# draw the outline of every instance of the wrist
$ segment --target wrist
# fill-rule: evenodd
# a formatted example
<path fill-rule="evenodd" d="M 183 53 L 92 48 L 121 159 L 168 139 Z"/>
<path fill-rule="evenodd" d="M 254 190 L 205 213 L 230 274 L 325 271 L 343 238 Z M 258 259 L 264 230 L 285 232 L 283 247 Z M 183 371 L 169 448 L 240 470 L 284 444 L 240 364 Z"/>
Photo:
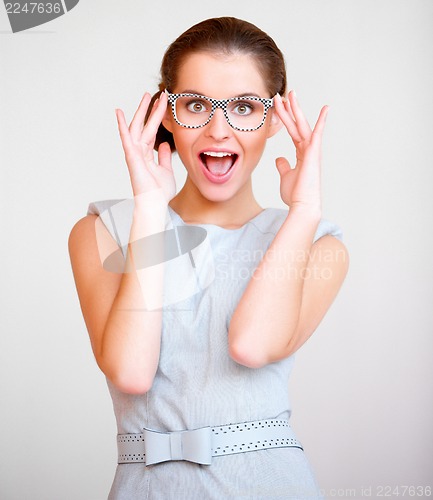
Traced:
<path fill-rule="evenodd" d="M 321 207 L 318 205 L 313 205 L 301 203 L 296 203 L 289 206 L 289 214 L 295 215 L 304 218 L 313 222 L 317 221 L 317 222 L 321 220 L 322 214 Z"/>
<path fill-rule="evenodd" d="M 163 189 L 157 189 L 134 196 L 134 203 L 133 216 L 130 236 L 134 240 L 157 233 L 163 232 L 169 219 L 168 208 L 168 203 L 163 193 Z"/>
<path fill-rule="evenodd" d="M 147 209 L 156 210 L 166 210 L 168 203 L 163 188 L 156 188 L 139 194 L 134 196 L 134 211 L 149 210 Z"/>

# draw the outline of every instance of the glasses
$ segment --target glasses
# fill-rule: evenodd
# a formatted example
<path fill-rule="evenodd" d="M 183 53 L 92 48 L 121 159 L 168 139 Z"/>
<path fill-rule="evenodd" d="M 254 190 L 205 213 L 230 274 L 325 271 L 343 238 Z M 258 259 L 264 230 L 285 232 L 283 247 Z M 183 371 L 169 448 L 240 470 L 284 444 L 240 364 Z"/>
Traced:
<path fill-rule="evenodd" d="M 242 97 L 237 97 L 219 100 L 197 94 L 186 93 L 176 94 L 170 93 L 166 91 L 176 123 L 183 127 L 193 129 L 202 127 L 209 123 L 213 116 L 217 108 L 222 109 L 225 117 L 229 125 L 234 129 L 240 131 L 253 131 L 258 129 L 263 126 L 269 109 L 273 106 L 273 98 L 261 98 L 252 96 Z"/>

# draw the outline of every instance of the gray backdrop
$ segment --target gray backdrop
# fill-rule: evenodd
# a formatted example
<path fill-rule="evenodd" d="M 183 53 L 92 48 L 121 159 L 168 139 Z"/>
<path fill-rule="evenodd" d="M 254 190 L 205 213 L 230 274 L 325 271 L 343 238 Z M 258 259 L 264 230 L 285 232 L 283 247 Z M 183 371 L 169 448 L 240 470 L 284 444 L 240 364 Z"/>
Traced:
<path fill-rule="evenodd" d="M 175 2 L 82 0 L 70 13 L 32 30 L 11 34 L 4 7 L 0 4 L 1 98 L 0 102 L 2 255 L 0 365 L 1 402 L 0 449 L 0 499 L 97 500 L 106 498 L 115 468 L 115 422 L 105 380 L 94 361 L 74 285 L 67 250 L 67 238 L 74 223 L 85 214 L 90 200 L 130 197 L 131 193 L 113 109 L 121 106 L 130 120 L 145 90 L 155 91 L 161 58 L 170 41 L 192 24 L 207 17 L 231 15 L 252 21 L 271 34 L 286 55 L 290 88 L 295 89 L 309 119 L 314 122 L 322 103 L 331 105 L 325 137 L 323 169 L 324 216 L 342 226 L 351 256 L 351 269 L 339 296 L 314 336 L 299 352 L 290 384 L 293 406 L 293 423 L 327 497 L 349 498 L 379 497 L 384 487 L 426 486 L 432 483 L 432 329 L 432 175 L 433 3 L 429 0 L 279 0 L 236 2 L 232 0 Z M 286 154 L 293 159 L 293 149 L 284 130 L 271 140 L 255 176 L 256 195 L 263 206 L 284 206 L 279 197 L 279 179 L 273 158 Z M 184 178 L 182 166 L 176 161 L 178 188 Z"/>

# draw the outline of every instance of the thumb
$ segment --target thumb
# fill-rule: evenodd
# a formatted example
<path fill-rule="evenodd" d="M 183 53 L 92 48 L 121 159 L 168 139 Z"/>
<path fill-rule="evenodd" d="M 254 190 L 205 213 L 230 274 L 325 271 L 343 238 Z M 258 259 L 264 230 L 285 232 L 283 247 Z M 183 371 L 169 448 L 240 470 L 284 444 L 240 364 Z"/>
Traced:
<path fill-rule="evenodd" d="M 277 169 L 281 177 L 286 173 L 291 170 L 290 164 L 289 163 L 287 159 L 283 157 L 280 157 L 275 160 L 276 166 Z"/>

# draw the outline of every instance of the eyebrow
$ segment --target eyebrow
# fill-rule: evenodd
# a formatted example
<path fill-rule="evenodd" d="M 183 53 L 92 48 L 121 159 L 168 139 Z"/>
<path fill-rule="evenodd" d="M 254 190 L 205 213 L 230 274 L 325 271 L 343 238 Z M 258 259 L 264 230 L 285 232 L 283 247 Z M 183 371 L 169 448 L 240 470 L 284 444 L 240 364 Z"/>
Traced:
<path fill-rule="evenodd" d="M 239 98 L 246 97 L 255 97 L 260 98 L 261 96 L 254 92 L 247 92 L 240 94 L 231 97 L 237 97 L 235 98 L 241 97 Z M 191 94 L 196 94 L 205 96 L 207 95 L 195 90 L 191 89 L 187 89 L 178 93 Z M 208 97 L 210 97 L 211 96 L 206 96 Z"/>

